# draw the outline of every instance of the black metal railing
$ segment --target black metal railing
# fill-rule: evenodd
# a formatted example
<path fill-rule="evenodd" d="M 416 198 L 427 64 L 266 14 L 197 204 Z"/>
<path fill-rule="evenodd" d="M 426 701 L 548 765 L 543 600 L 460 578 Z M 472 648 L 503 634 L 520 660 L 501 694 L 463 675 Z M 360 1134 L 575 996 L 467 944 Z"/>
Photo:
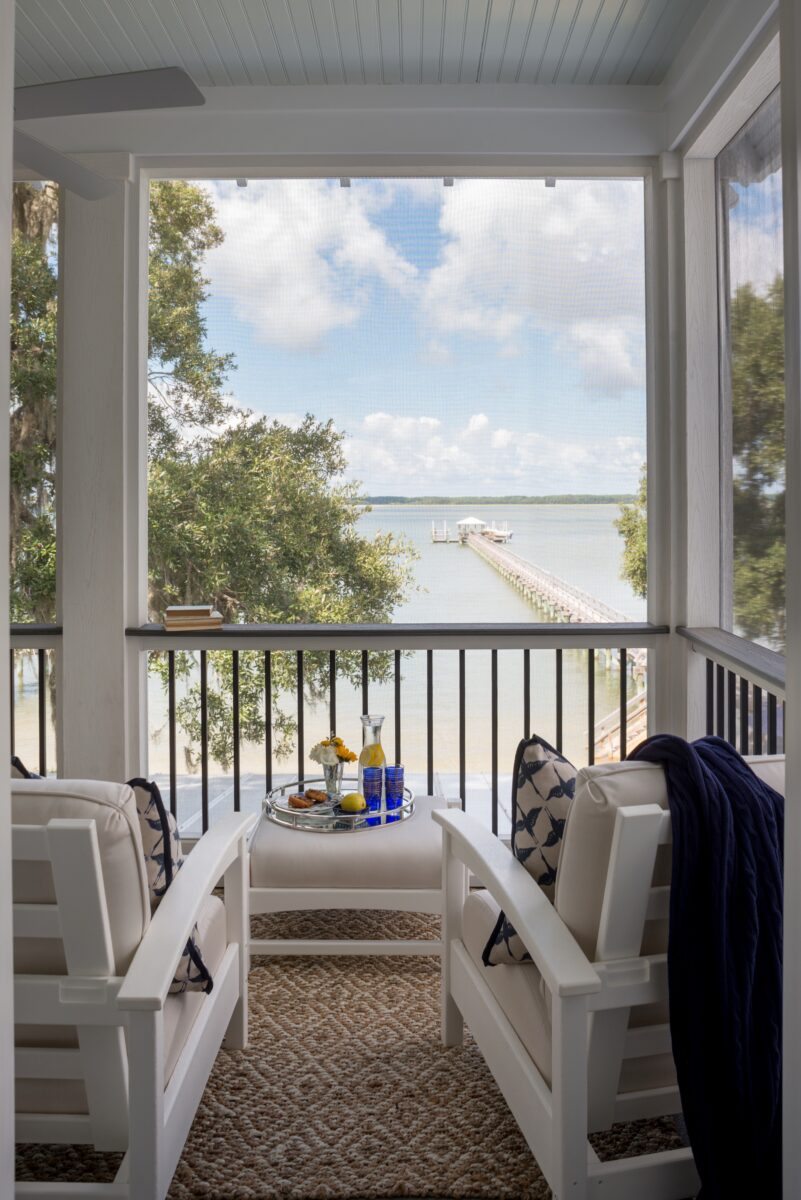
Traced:
<path fill-rule="evenodd" d="M 781 654 L 723 630 L 714 628 L 694 629 L 681 628 L 677 631 L 688 639 L 696 652 L 705 656 L 705 717 L 706 733 L 726 739 L 744 755 L 776 754 L 784 752 L 785 706 L 785 660 Z"/>
<path fill-rule="evenodd" d="M 259 787 L 273 787 L 278 763 L 297 763 L 297 776 L 303 778 L 309 740 L 306 727 L 313 710 L 334 730 L 343 718 L 343 702 L 370 712 L 372 688 L 380 685 L 382 709 L 389 709 L 384 747 L 392 761 L 403 761 L 430 795 L 435 791 L 441 751 L 440 733 L 444 706 L 455 716 L 454 748 L 449 775 L 464 804 L 467 793 L 470 732 L 475 726 L 477 704 L 486 715 L 488 751 L 488 819 L 495 833 L 499 830 L 500 782 L 512 770 L 507 758 L 509 742 L 538 731 L 564 750 L 568 715 L 575 749 L 577 721 L 584 736 L 584 762 L 596 761 L 596 709 L 604 702 L 607 722 L 612 705 L 616 739 L 603 740 L 602 757 L 624 757 L 632 726 L 631 692 L 640 687 L 642 736 L 645 722 L 644 681 L 646 652 L 668 628 L 634 625 L 301 627 L 229 626 L 209 634 L 167 634 L 160 625 L 127 630 L 145 652 L 160 659 L 159 674 L 166 679 L 166 715 L 167 777 L 171 808 L 181 819 L 178 734 L 179 710 L 186 716 L 187 695 L 191 695 L 193 727 L 197 730 L 199 794 L 193 819 L 200 833 L 210 825 L 210 690 L 215 690 L 215 719 L 220 723 L 219 680 L 225 679 L 225 712 L 232 741 L 226 798 L 238 812 L 243 803 L 242 677 L 252 681 L 256 654 L 262 698 L 264 768 Z M 294 718 L 293 748 L 278 761 L 275 752 L 275 705 L 280 699 Z M 479 696 L 468 676 L 479 664 L 485 693 Z M 181 673 L 187 671 L 188 654 L 193 685 L 179 698 Z M 310 710 L 307 692 L 312 673 L 317 683 L 317 708 Z M 548 727 L 531 728 L 537 711 L 541 723 L 547 691 Z M 619 671 L 619 686 L 612 685 L 606 672 Z M 276 670 L 285 682 L 279 698 L 276 688 Z M 414 706 L 409 703 L 410 676 L 415 684 Z M 342 678 L 341 657 L 347 656 L 347 679 Z M 380 663 L 380 680 L 372 678 L 375 661 Z M 510 701 L 510 678 L 514 673 L 516 691 Z M 579 700 L 583 675 L 584 701 Z"/>

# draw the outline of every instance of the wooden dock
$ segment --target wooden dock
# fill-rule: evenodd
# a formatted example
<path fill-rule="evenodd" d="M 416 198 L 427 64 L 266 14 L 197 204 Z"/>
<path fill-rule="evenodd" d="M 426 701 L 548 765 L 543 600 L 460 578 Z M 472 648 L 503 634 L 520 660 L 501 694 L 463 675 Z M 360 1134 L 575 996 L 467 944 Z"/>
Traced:
<path fill-rule="evenodd" d="M 553 619 L 573 623 L 626 623 L 629 618 L 587 593 L 509 550 L 507 546 L 494 543 L 479 534 L 470 534 L 465 543 L 493 567 L 532 604 L 545 609 Z M 642 649 L 631 649 L 627 656 L 629 667 L 635 677 L 644 677 L 648 652 Z M 614 667 L 619 658 L 616 652 L 606 656 L 599 652 L 607 666 Z"/>

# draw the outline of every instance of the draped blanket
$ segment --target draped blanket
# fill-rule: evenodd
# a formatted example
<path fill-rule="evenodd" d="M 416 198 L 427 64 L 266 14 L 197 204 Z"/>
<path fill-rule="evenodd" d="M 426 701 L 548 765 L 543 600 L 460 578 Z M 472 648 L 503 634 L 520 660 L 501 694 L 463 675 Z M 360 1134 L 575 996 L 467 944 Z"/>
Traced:
<path fill-rule="evenodd" d="M 731 1200 L 739 1196 L 767 1200 L 781 1199 L 781 996 L 782 990 L 783 798 L 758 778 L 731 745 L 714 736 L 689 744 L 678 737 L 661 735 L 646 740 L 629 757 L 660 764 L 665 770 L 673 839 L 668 958 L 670 1029 L 685 1122 L 702 1184 L 702 1200 Z"/>

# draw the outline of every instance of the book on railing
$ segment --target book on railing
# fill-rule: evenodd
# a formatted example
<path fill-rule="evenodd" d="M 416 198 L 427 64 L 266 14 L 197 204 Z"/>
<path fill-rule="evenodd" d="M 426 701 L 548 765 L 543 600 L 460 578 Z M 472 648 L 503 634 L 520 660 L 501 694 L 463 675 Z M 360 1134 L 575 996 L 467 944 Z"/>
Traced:
<path fill-rule="evenodd" d="M 211 617 L 214 613 L 214 607 L 212 603 L 200 604 L 174 605 L 168 606 L 165 612 L 165 619 L 170 620 L 178 618 L 194 618 Z"/>
<path fill-rule="evenodd" d="M 211 607 L 209 611 L 201 615 L 175 616 L 170 615 L 170 610 L 165 614 L 164 627 L 166 631 L 199 631 L 214 630 L 220 628 L 222 624 L 222 615 Z"/>

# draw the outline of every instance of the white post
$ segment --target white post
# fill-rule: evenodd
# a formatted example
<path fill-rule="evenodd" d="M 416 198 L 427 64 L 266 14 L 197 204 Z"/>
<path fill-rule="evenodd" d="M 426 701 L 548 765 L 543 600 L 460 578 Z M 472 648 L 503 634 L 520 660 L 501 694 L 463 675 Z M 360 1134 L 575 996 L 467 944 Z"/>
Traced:
<path fill-rule="evenodd" d="M 801 729 L 801 282 L 801 43 L 801 14 L 796 0 L 781 0 L 781 110 L 783 189 L 786 434 L 786 604 L 787 613 L 786 770 L 784 904 L 784 1008 L 783 1131 L 784 1161 L 783 1194 L 787 1200 L 801 1193 L 801 1040 L 799 1035 L 801 1004 L 801 737 L 795 736 Z"/>
<path fill-rule="evenodd" d="M 129 155 L 93 156 L 90 165 L 120 180 L 118 190 L 108 198 L 88 202 L 67 191 L 64 196 L 61 260 L 60 392 L 58 410 L 58 512 L 59 614 L 63 629 L 59 707 L 61 718 L 60 772 L 61 776 L 123 780 L 147 769 L 142 753 L 145 700 L 139 655 L 126 644 L 125 627 L 145 620 L 146 584 L 144 511 L 146 425 L 141 378 L 144 371 L 141 281 L 146 250 L 138 185 L 129 182 Z"/>
<path fill-rule="evenodd" d="M 719 626 L 721 618 L 720 583 L 720 459 L 718 285 L 717 267 L 715 159 L 685 158 L 683 168 L 684 319 L 685 395 L 680 431 L 682 440 L 681 497 L 683 527 L 678 530 L 678 540 L 684 549 L 680 570 L 683 581 L 683 611 L 678 611 L 676 623 L 692 626 Z M 688 652 L 685 708 L 688 739 L 706 733 L 704 659 Z"/>
<path fill-rule="evenodd" d="M 0 771 L 0 1063 L 5 1064 L 0 1076 L 0 1195 L 9 1196 L 14 1192 L 14 1075 L 9 1066 L 13 1059 L 13 1002 L 11 866 L 9 776 L 7 771 Z M 10 275 L 14 37 L 14 0 L 0 0 L 0 313 L 10 312 Z M 8 764 L 10 751 L 8 603 L 9 587 L 9 556 L 5 551 L 0 557 L 0 762 Z M 0 341 L 0 395 L 4 396 L 5 416 L 0 423 L 0 494 L 5 499 L 0 508 L 0 546 L 8 546 L 9 442 L 8 400 L 9 392 L 9 340 L 4 316 Z"/>

